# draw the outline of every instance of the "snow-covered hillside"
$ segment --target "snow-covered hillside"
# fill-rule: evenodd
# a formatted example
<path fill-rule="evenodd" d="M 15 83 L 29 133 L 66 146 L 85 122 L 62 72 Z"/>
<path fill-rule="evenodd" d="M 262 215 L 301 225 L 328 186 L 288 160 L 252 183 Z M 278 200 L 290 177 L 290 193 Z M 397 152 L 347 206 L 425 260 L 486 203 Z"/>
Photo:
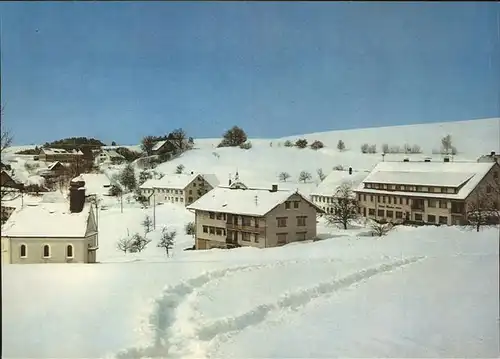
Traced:
<path fill-rule="evenodd" d="M 331 233 L 345 236 L 312 243 L 303 243 L 267 250 L 250 249 L 178 252 L 169 260 L 91 265 L 11 265 L 3 267 L 3 358 L 94 358 L 106 356 L 120 358 L 162 357 L 167 358 L 202 358 L 369 357 L 496 357 L 499 349 L 498 254 L 498 231 L 492 228 L 478 233 L 451 228 L 402 228 L 381 239 L 336 231 Z"/>
<path fill-rule="evenodd" d="M 362 220 L 347 230 L 327 226 L 322 218 L 318 224 L 318 236 L 322 241 L 297 243 L 270 249 L 242 248 L 230 250 L 187 251 L 194 243 L 193 236 L 185 234 L 184 226 L 195 219 L 183 206 L 167 203 L 148 209 L 135 202 L 130 194 L 120 198 L 105 196 L 110 177 L 123 167 L 118 166 L 103 167 L 103 174 L 85 175 L 87 190 L 100 196 L 98 265 L 7 265 L 2 267 L 3 283 L 3 358 L 96 358 L 100 357 L 131 358 L 153 357 L 174 358 L 394 357 L 496 357 L 499 349 L 498 254 L 498 228 L 489 228 L 478 233 L 455 227 L 399 227 L 382 238 L 372 237 Z M 475 161 L 479 155 L 499 150 L 499 119 L 330 132 L 292 137 L 323 141 L 327 147 L 318 150 L 283 147 L 284 139 L 251 139 L 252 149 L 215 148 L 221 139 L 195 139 L 195 148 L 172 161 L 160 164 L 154 171 L 170 174 L 182 163 L 185 172 L 215 173 L 223 185 L 237 170 L 241 180 L 250 186 L 269 187 L 275 182 L 284 188 L 299 189 L 305 194 L 311 193 L 319 182 L 318 168 L 327 174 L 336 166 L 351 167 L 360 174 L 373 168 L 382 158 L 380 154 L 361 154 L 360 147 L 362 143 L 398 145 L 419 144 L 426 153 L 410 155 L 410 159 L 420 160 L 429 155 L 436 161 L 442 161 L 441 155 L 431 155 L 432 149 L 439 147 L 441 137 L 450 133 L 459 152 L 453 161 Z M 145 231 L 141 223 L 147 215 L 155 218 L 155 228 L 146 236 L 153 241 L 140 253 L 122 253 L 117 248 L 118 239 Z M 8 198 L 1 204 L 14 206 L 68 201 L 63 192 L 56 192 L 43 197 L 28 196 Z M 14 146 L 6 157 L 15 172 L 26 177 L 36 172 L 31 156 L 16 156 Z M 168 257 L 157 244 L 163 227 L 177 231 L 172 257 Z M 302 183 L 297 179 L 301 171 L 311 172 L 313 179 Z M 387 154 L 384 161 L 402 160 L 405 154 Z M 287 172 L 292 176 L 285 182 L 277 181 L 280 172 Z M 349 149 L 341 152 L 335 147 L 341 138 Z"/>

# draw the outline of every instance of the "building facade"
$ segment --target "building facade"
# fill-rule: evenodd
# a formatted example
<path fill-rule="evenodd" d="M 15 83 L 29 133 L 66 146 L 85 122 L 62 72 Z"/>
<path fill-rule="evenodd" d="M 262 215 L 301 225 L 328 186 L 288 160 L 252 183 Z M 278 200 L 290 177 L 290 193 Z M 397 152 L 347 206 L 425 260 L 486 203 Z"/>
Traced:
<path fill-rule="evenodd" d="M 35 205 L 28 205 L 15 211 L 2 228 L 1 244 L 2 250 L 2 264 L 68 263 L 95 263 L 98 246 L 98 231 L 97 224 L 91 204 L 85 204 L 85 192 L 82 188 L 81 183 L 77 182 L 76 184 L 72 183 L 72 188 L 70 192 L 70 203 L 42 203 Z"/>
<path fill-rule="evenodd" d="M 186 206 L 194 202 L 218 185 L 218 181 L 215 175 L 203 174 L 177 174 L 173 175 L 168 175 L 158 180 L 149 180 L 139 187 L 142 194 L 148 199 L 151 204 L 154 200 L 157 204 L 162 203 L 174 203 Z"/>
<path fill-rule="evenodd" d="M 341 185 L 345 184 L 354 190 L 368 174 L 367 172 L 359 171 L 354 171 L 350 170 L 344 171 L 333 170 L 312 192 L 310 196 L 312 202 L 328 214 L 334 213 L 335 205 L 338 199 L 336 193 Z"/>
<path fill-rule="evenodd" d="M 449 225 L 457 225 L 466 223 L 468 210 L 474 203 L 480 193 L 488 194 L 493 201 L 493 205 L 499 207 L 495 197 L 498 197 L 497 185 L 500 174 L 500 166 L 495 163 L 420 162 L 380 162 L 355 190 L 359 204 L 360 214 L 364 217 L 380 221 L 385 221 L 398 223 L 409 222 Z"/>
<path fill-rule="evenodd" d="M 287 190 L 278 190 L 276 185 L 269 189 L 251 189 L 244 186 L 238 186 L 237 182 L 230 186 L 217 188 L 188 207 L 195 212 L 196 239 L 195 244 L 195 249 L 230 248 L 240 246 L 249 246 L 261 248 L 274 247 L 297 241 L 310 240 L 316 238 L 317 213 L 324 212 L 300 193 Z"/>
<path fill-rule="evenodd" d="M 48 162 L 54 162 L 58 161 L 64 163 L 74 163 L 83 160 L 83 153 L 79 150 L 71 150 L 51 148 L 42 148 L 37 158 L 41 161 Z"/>

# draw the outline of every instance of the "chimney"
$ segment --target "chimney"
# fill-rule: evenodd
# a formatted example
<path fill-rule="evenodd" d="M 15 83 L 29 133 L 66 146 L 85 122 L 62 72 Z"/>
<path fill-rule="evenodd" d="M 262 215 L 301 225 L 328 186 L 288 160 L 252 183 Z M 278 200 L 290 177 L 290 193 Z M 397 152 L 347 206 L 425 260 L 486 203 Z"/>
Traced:
<path fill-rule="evenodd" d="M 77 177 L 71 181 L 70 186 L 70 213 L 78 213 L 82 212 L 85 202 L 85 183 L 81 177 Z"/>
<path fill-rule="evenodd" d="M 494 152 L 496 151 L 491 151 L 491 152 L 490 156 L 493 157 L 494 157 L 496 153 Z"/>
<path fill-rule="evenodd" d="M 277 192 L 278 190 L 278 186 L 277 184 L 273 184 L 270 192 Z"/>
<path fill-rule="evenodd" d="M 255 202 L 255 205 L 258 205 L 258 198 L 257 194 L 254 198 Z"/>
<path fill-rule="evenodd" d="M 349 175 L 352 175 L 352 167 L 349 167 Z"/>
<path fill-rule="evenodd" d="M 191 175 L 195 174 L 194 173 L 194 171 L 191 171 Z"/>
<path fill-rule="evenodd" d="M 447 155 L 445 158 L 444 156 L 443 162 L 450 162 L 450 159 Z"/>

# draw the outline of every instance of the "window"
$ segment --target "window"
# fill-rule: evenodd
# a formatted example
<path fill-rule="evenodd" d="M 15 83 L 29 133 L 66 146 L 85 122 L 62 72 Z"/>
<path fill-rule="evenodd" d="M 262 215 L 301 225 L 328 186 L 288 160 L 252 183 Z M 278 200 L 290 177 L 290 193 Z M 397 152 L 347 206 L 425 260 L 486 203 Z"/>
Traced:
<path fill-rule="evenodd" d="M 306 239 L 306 232 L 296 232 L 296 240 L 299 241 L 305 241 Z"/>
<path fill-rule="evenodd" d="M 294 208 L 297 209 L 299 208 L 299 203 L 301 202 L 297 201 L 294 201 Z"/>
<path fill-rule="evenodd" d="M 208 226 L 204 225 L 203 226 L 203 233 L 208 233 Z"/>
<path fill-rule="evenodd" d="M 242 217 L 242 225 L 245 226 L 251 226 L 251 219 L 248 217 Z"/>
<path fill-rule="evenodd" d="M 448 218 L 445 216 L 439 216 L 439 224 L 446 224 L 444 225 L 448 224 Z"/>
<path fill-rule="evenodd" d="M 179 200 L 179 198 L 177 196 L 175 199 L 175 202 L 178 202 Z"/>
<path fill-rule="evenodd" d="M 257 234 L 254 234 L 254 241 L 255 243 L 259 243 L 259 238 Z"/>
<path fill-rule="evenodd" d="M 49 258 L 50 256 L 50 246 L 46 244 L 46 245 L 43 246 L 43 257 L 45 258 Z"/>
<path fill-rule="evenodd" d="M 373 216 L 375 215 L 375 209 L 371 208 L 369 208 L 368 211 L 368 215 Z"/>
<path fill-rule="evenodd" d="M 73 250 L 73 245 L 69 244 L 68 246 L 67 244 L 66 250 L 66 254 L 67 258 L 73 258 L 74 251 Z"/>
<path fill-rule="evenodd" d="M 209 230 L 210 234 L 215 234 L 215 227 L 209 227 Z"/>
<path fill-rule="evenodd" d="M 396 211 L 396 219 L 402 219 L 402 212 L 400 211 Z"/>
<path fill-rule="evenodd" d="M 285 209 L 290 209 L 290 202 L 286 201 L 285 204 Z"/>
<path fill-rule="evenodd" d="M 242 232 L 242 241 L 250 242 L 248 241 L 252 240 L 250 238 L 250 233 L 244 232 Z"/>
<path fill-rule="evenodd" d="M 386 213 L 386 217 L 391 218 L 393 218 L 394 214 L 393 216 L 393 211 L 388 210 Z"/>
<path fill-rule="evenodd" d="M 428 215 L 427 218 L 427 222 L 430 223 L 436 223 L 436 219 L 435 215 Z"/>
<path fill-rule="evenodd" d="M 20 257 L 23 258 L 27 258 L 27 246 L 25 244 L 21 244 L 20 247 Z"/>
<path fill-rule="evenodd" d="M 221 236 L 222 234 L 222 229 L 220 228 L 216 228 L 216 235 L 217 235 Z"/>
<path fill-rule="evenodd" d="M 278 245 L 282 245 L 287 243 L 287 233 L 278 233 L 277 236 L 277 243 Z"/>
<path fill-rule="evenodd" d="M 385 213 L 384 212 L 386 211 L 382 210 L 379 209 L 377 213 L 378 217 L 384 217 Z"/>
<path fill-rule="evenodd" d="M 401 196 L 399 199 L 399 204 L 402 205 L 403 205 L 403 199 Z"/>
<path fill-rule="evenodd" d="M 254 218 L 255 228 L 259 228 L 259 218 Z"/>
<path fill-rule="evenodd" d="M 210 219 L 214 219 L 215 218 L 215 214 L 213 212 L 209 212 L 209 215 Z"/>
<path fill-rule="evenodd" d="M 406 205 L 409 205 L 409 198 L 406 198 Z"/>
<path fill-rule="evenodd" d="M 217 213 L 216 215 L 216 219 L 219 220 L 223 219 L 222 218 L 222 213 Z"/>
<path fill-rule="evenodd" d="M 366 201 L 367 199 L 367 197 L 365 193 L 363 196 L 363 201 Z"/>
<path fill-rule="evenodd" d="M 414 215 L 415 221 L 422 221 L 422 214 L 418 213 L 415 213 Z"/>
<path fill-rule="evenodd" d="M 297 226 L 306 226 L 306 218 L 308 217 L 304 216 L 298 216 L 296 217 L 297 219 Z"/>
<path fill-rule="evenodd" d="M 192 194 L 192 190 L 189 190 L 189 194 Z"/>
<path fill-rule="evenodd" d="M 188 197 L 188 201 L 189 203 L 193 202 L 193 197 L 189 196 L 191 197 Z"/>
<path fill-rule="evenodd" d="M 430 199 L 428 201 L 428 207 L 435 208 L 436 206 L 436 200 Z"/>
<path fill-rule="evenodd" d="M 445 201 L 439 201 L 439 207 L 445 209 L 447 208 L 447 202 Z"/>
<path fill-rule="evenodd" d="M 388 197 L 388 204 L 391 204 L 391 197 Z"/>
<path fill-rule="evenodd" d="M 372 195 L 370 195 L 370 201 L 373 202 L 374 200 L 374 196 Z"/>
<path fill-rule="evenodd" d="M 382 196 L 383 203 L 386 203 L 386 196 Z"/>
<path fill-rule="evenodd" d="M 277 219 L 277 227 L 286 227 L 287 225 L 287 218 L 285 217 L 280 217 L 278 218 Z"/>

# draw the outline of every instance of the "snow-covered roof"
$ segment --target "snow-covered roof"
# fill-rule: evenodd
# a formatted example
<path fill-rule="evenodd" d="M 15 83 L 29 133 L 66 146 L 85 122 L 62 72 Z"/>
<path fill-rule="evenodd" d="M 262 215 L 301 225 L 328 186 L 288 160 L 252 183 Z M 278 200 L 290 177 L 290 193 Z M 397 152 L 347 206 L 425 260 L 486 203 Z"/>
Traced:
<path fill-rule="evenodd" d="M 69 151 L 65 149 L 49 148 L 42 148 L 41 151 L 48 155 L 54 155 L 58 154 L 67 155 L 83 155 L 83 153 L 79 150 L 74 149 Z"/>
<path fill-rule="evenodd" d="M 42 187 L 46 186 L 45 185 L 45 179 L 41 176 L 37 175 L 33 175 L 33 176 L 28 177 L 25 183 L 25 185 L 34 185 Z"/>
<path fill-rule="evenodd" d="M 148 180 L 143 184 L 139 188 L 143 189 L 162 188 L 183 189 L 197 177 L 197 175 L 175 174 L 167 175 L 160 179 L 152 179 Z"/>
<path fill-rule="evenodd" d="M 58 165 L 62 165 L 61 162 L 57 161 L 56 161 L 52 163 L 47 167 L 49 169 L 47 170 L 51 170 L 53 169 Z"/>
<path fill-rule="evenodd" d="M 162 140 L 164 141 L 160 141 L 156 142 L 152 149 L 152 151 L 157 151 L 169 140 Z"/>
<path fill-rule="evenodd" d="M 219 186 L 220 182 L 216 175 L 214 174 L 201 174 L 202 177 L 214 188 L 218 186 Z"/>
<path fill-rule="evenodd" d="M 302 198 L 320 211 L 322 211 L 299 192 L 290 190 L 279 190 L 272 192 L 268 189 L 232 189 L 225 186 L 223 187 L 218 187 L 203 196 L 186 208 L 186 209 L 230 213 L 253 216 L 263 216 L 280 204 L 284 202 L 294 194 L 299 194 Z"/>
<path fill-rule="evenodd" d="M 111 158 L 125 158 L 115 150 L 113 149 L 103 149 L 102 152 Z"/>
<path fill-rule="evenodd" d="M 9 237 L 48 238 L 84 238 L 87 230 L 87 225 L 91 210 L 91 205 L 85 205 L 81 213 L 72 213 L 70 212 L 68 203 L 41 203 L 37 205 L 28 205 L 13 212 L 13 213 L 2 228 L 2 236 Z"/>
<path fill-rule="evenodd" d="M 105 195 L 109 194 L 111 183 L 110 179 L 104 174 L 100 173 L 95 173 L 87 174 L 88 173 L 79 175 L 79 181 L 84 181 L 85 183 L 86 194 L 92 194 Z"/>
<path fill-rule="evenodd" d="M 361 172 L 353 171 L 350 176 L 348 171 L 343 171 L 333 170 L 311 193 L 311 195 L 328 196 L 333 196 L 340 185 L 347 183 L 351 185 L 351 188 L 355 189 L 363 180 L 369 173 L 363 171 Z"/>
<path fill-rule="evenodd" d="M 424 197 L 435 197 L 455 199 L 465 199 L 484 177 L 492 167 L 496 165 L 495 163 L 461 162 L 380 162 L 355 190 L 365 193 L 395 194 Z M 383 191 L 379 189 L 370 189 L 364 188 L 364 183 L 400 184 L 405 185 L 426 186 L 447 187 L 460 188 L 458 193 L 454 194 L 427 192 L 405 192 Z"/>

